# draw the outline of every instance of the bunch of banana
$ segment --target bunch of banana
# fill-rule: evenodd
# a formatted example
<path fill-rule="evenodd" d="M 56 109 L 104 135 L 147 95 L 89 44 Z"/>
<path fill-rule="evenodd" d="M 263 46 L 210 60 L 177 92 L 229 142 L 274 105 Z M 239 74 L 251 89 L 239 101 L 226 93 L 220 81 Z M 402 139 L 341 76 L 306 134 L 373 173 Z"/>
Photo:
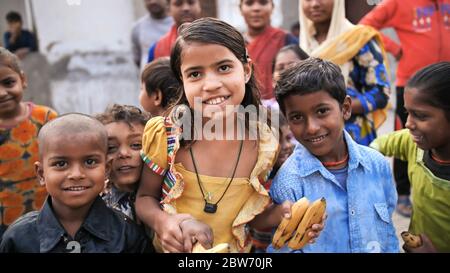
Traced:
<path fill-rule="evenodd" d="M 299 224 L 303 217 L 309 206 L 309 202 L 307 198 L 303 197 L 291 206 L 291 219 L 283 218 L 276 231 L 273 237 L 272 243 L 275 249 L 279 249 L 291 238 L 293 233 Z"/>
<path fill-rule="evenodd" d="M 326 209 L 326 201 L 324 197 L 315 201 L 310 205 L 307 198 L 303 197 L 294 204 L 291 208 L 291 218 L 289 219 L 284 218 L 278 227 L 273 237 L 272 244 L 276 250 L 283 247 L 286 242 L 289 241 L 288 246 L 292 249 L 299 249 L 305 246 L 311 238 L 308 234 L 310 232 L 313 225 L 321 222 Z"/>
<path fill-rule="evenodd" d="M 229 253 L 229 244 L 227 243 L 223 243 L 219 244 L 214 247 L 210 249 L 206 249 L 199 243 L 197 243 L 193 246 L 192 253 Z"/>
<path fill-rule="evenodd" d="M 422 245 L 422 241 L 420 236 L 418 236 L 406 231 L 405 231 L 401 233 L 401 236 L 403 240 L 405 243 L 405 245 L 411 248 L 416 248 L 421 246 Z"/>

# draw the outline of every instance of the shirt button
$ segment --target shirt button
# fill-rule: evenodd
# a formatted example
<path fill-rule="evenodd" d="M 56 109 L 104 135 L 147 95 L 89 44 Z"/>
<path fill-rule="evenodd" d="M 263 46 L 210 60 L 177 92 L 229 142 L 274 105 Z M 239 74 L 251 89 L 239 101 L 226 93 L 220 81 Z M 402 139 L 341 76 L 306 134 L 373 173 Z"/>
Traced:
<path fill-rule="evenodd" d="M 353 217 L 355 214 L 355 210 L 351 210 L 350 213 Z"/>

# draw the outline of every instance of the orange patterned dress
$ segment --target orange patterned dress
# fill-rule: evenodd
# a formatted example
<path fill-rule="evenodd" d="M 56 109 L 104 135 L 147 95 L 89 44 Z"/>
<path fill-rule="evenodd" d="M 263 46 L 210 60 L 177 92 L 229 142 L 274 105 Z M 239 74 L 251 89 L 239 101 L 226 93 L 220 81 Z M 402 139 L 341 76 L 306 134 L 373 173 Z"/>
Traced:
<path fill-rule="evenodd" d="M 26 103 L 29 115 L 28 118 L 11 128 L 0 127 L 0 237 L 9 225 L 13 223 L 20 216 L 30 211 L 40 209 L 43 204 L 47 194 L 45 188 L 39 185 L 37 181 L 34 166 L 34 162 L 38 160 L 38 151 L 37 136 L 40 129 L 46 122 L 58 116 L 55 111 L 47 107 Z"/>

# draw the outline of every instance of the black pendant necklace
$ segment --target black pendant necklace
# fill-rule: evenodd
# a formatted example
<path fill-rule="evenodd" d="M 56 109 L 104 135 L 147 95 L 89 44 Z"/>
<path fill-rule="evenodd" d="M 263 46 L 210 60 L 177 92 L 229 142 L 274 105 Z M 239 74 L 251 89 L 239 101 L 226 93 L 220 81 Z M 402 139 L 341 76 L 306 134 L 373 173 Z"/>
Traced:
<path fill-rule="evenodd" d="M 215 213 L 217 210 L 217 203 L 215 204 L 208 203 L 206 200 L 205 203 L 204 212 L 209 213 Z"/>
<path fill-rule="evenodd" d="M 219 199 L 215 204 L 207 201 L 211 199 L 211 194 L 208 192 L 206 197 L 203 190 L 204 187 L 200 179 L 195 161 L 192 150 L 192 147 L 189 148 L 190 153 L 191 157 L 194 167 L 197 179 L 198 184 L 204 200 L 205 201 L 204 212 L 208 213 L 212 213 L 211 214 L 216 212 L 218 207 L 218 203 L 221 201 L 231 184 L 234 178 L 235 174 L 239 161 L 243 146 L 243 140 L 241 140 L 240 145 L 240 147 L 236 163 L 230 181 L 227 186 L 222 195 Z"/>

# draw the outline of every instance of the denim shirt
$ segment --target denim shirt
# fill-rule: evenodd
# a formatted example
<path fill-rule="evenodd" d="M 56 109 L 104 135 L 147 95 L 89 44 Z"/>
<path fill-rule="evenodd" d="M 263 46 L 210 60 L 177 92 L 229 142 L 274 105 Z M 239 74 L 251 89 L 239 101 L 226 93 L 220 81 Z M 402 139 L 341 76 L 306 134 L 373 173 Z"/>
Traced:
<path fill-rule="evenodd" d="M 87 216 L 74 238 L 71 238 L 60 223 L 53 210 L 51 203 L 51 198 L 49 197 L 41 210 L 28 213 L 16 220 L 5 232 L 0 242 L 0 253 L 8 252 L 11 253 L 139 253 L 150 252 L 153 250 L 151 244 L 145 235 L 143 231 L 124 215 L 107 207 L 101 198 L 97 197 L 91 207 Z"/>
<path fill-rule="evenodd" d="M 297 145 L 293 153 L 279 170 L 271 186 L 270 194 L 275 204 L 280 204 L 287 200 L 296 201 L 303 197 L 307 197 L 312 202 L 322 197 L 326 197 L 327 205 L 326 212 L 328 216 L 324 227 L 315 243 L 306 245 L 302 250 L 294 251 L 286 246 L 276 251 L 271 244 L 266 251 L 271 252 L 342 252 L 347 253 L 382 252 L 399 252 L 399 244 L 392 221 L 392 216 L 397 200 L 397 194 L 389 164 L 380 153 L 370 148 L 358 144 L 344 131 L 349 153 L 347 187 L 343 188 L 332 174 L 323 166 L 319 160 L 300 144 Z"/>

